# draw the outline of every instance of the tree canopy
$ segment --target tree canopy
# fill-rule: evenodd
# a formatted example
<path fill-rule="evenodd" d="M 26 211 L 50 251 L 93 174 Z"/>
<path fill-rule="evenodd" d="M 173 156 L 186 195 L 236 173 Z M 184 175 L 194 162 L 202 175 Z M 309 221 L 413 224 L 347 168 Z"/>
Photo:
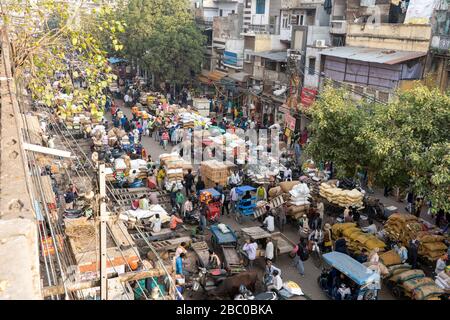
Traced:
<path fill-rule="evenodd" d="M 188 1 L 184 0 L 129 0 L 120 5 L 116 15 L 124 19 L 127 26 L 126 31 L 123 35 L 125 46 L 124 54 L 130 60 L 136 61 L 155 75 L 157 80 L 170 80 L 176 83 L 182 83 L 192 78 L 193 74 L 198 73 L 203 59 L 205 39 L 193 20 L 193 16 L 189 9 Z"/>
<path fill-rule="evenodd" d="M 72 104 L 86 108 L 102 107 L 107 99 L 103 91 L 115 78 L 106 59 L 106 53 L 98 38 L 90 31 L 96 29 L 104 29 L 111 43 L 116 43 L 115 49 L 120 50 L 120 44 L 116 35 L 124 30 L 121 21 L 110 19 L 108 15 L 109 10 L 106 6 L 88 13 L 82 7 L 83 1 L 76 4 L 61 1 L 47 0 L 14 0 L 2 7 L 4 20 L 9 32 L 14 54 L 15 76 L 20 80 L 31 90 L 33 99 L 38 100 L 49 106 L 54 105 L 60 91 L 71 97 L 65 107 L 71 108 Z M 87 89 L 79 88 L 74 85 L 75 80 L 86 81 Z M 58 88 L 56 89 L 51 85 L 58 78 Z"/>
<path fill-rule="evenodd" d="M 354 176 L 357 168 L 366 168 L 374 177 L 376 182 L 382 185 L 398 186 L 408 188 L 432 201 L 434 211 L 442 209 L 450 212 L 450 201 L 448 195 L 450 191 L 450 120 L 450 97 L 436 90 L 418 84 L 413 90 L 399 92 L 395 100 L 386 105 L 366 102 L 356 102 L 342 89 L 326 88 L 310 111 L 313 120 L 311 126 L 311 142 L 307 150 L 313 158 L 319 161 L 330 160 L 334 162 L 340 176 Z"/>

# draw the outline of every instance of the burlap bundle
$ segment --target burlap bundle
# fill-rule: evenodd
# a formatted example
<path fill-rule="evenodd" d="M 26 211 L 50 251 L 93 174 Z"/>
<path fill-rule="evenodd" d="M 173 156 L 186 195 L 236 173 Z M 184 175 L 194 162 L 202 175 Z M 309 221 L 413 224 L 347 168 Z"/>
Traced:
<path fill-rule="evenodd" d="M 286 193 L 292 190 L 294 186 L 298 185 L 301 182 L 297 181 L 285 181 L 280 183 L 280 186 L 283 192 Z"/>

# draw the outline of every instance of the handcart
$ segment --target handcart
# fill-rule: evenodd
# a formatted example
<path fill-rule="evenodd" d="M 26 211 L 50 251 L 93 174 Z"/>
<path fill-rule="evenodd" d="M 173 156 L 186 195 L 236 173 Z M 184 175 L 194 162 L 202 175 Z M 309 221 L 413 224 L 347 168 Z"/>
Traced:
<path fill-rule="evenodd" d="M 242 260 L 239 254 L 237 249 L 238 243 L 238 238 L 235 232 L 228 225 L 224 225 L 228 231 L 224 232 L 219 226 L 219 223 L 211 226 L 210 230 L 212 234 L 211 242 L 215 250 L 219 252 L 224 263 L 224 267 L 232 273 L 238 273 L 245 270 L 242 264 Z"/>
<path fill-rule="evenodd" d="M 209 221 L 213 221 L 215 222 L 219 220 L 221 209 L 221 195 L 218 191 L 213 188 L 208 188 L 210 189 L 205 189 L 200 191 L 200 197 L 199 195 L 200 202 L 205 203 L 206 203 L 207 207 L 207 218 Z"/>

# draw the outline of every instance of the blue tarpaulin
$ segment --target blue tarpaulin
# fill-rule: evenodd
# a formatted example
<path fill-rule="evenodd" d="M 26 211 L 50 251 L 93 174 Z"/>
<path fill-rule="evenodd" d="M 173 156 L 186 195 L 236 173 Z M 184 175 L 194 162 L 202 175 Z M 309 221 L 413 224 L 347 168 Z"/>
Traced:
<path fill-rule="evenodd" d="M 322 256 L 325 262 L 334 268 L 338 270 L 347 276 L 360 286 L 371 283 L 376 283 L 380 281 L 380 275 L 373 270 L 369 269 L 351 257 L 345 254 L 338 252 L 331 252 L 325 254 Z"/>
<path fill-rule="evenodd" d="M 236 193 L 237 191 L 238 195 L 241 195 L 247 192 L 248 191 L 252 191 L 250 192 L 257 190 L 253 187 L 249 186 L 241 186 L 236 188 Z"/>

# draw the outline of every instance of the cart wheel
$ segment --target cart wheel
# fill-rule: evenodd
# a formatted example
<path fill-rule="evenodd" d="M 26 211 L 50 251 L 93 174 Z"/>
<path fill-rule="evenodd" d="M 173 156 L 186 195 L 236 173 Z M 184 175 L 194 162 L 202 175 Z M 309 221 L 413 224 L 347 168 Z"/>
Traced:
<path fill-rule="evenodd" d="M 402 288 L 398 287 L 400 286 L 396 286 L 392 289 L 392 293 L 394 297 L 399 298 L 403 296 L 403 292 Z"/>

